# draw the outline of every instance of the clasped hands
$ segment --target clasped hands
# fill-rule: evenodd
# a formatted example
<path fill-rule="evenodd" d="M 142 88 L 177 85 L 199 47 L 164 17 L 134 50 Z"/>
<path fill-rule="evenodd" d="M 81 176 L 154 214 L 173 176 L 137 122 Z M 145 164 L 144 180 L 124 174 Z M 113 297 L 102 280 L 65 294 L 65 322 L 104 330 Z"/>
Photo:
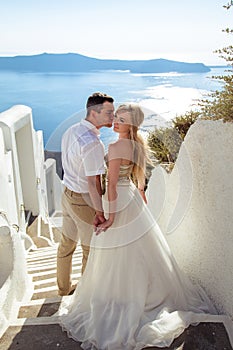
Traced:
<path fill-rule="evenodd" d="M 112 219 L 106 219 L 103 214 L 99 215 L 96 214 L 94 221 L 94 231 L 96 235 L 98 235 L 102 232 L 105 231 L 112 225 L 113 221 Z"/>

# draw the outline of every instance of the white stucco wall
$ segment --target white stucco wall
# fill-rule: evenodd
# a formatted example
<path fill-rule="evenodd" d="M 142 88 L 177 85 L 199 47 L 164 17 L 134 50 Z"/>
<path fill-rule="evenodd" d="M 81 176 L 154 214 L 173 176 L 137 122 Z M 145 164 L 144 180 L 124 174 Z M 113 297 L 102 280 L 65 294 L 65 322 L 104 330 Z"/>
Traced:
<path fill-rule="evenodd" d="M 12 151 L 13 167 L 16 195 L 19 220 L 19 226 L 24 230 L 24 223 L 22 217 L 23 206 L 26 210 L 32 211 L 33 215 L 38 215 L 39 211 L 38 195 L 37 190 L 36 158 L 35 145 L 33 134 L 33 128 L 32 111 L 30 107 L 22 105 L 16 105 L 5 111 L 0 114 L 0 126 L 4 138 L 5 150 Z"/>
<path fill-rule="evenodd" d="M 31 276 L 27 273 L 26 258 L 26 254 L 24 246 L 24 241 L 21 237 L 20 231 L 19 233 L 11 226 L 9 224 L 4 215 L 0 215 L 0 267 L 1 265 L 0 274 L 0 337 L 2 336 L 12 320 L 16 318 L 19 310 L 20 304 L 22 302 L 30 300 L 33 293 L 33 286 Z"/>
<path fill-rule="evenodd" d="M 181 148 L 176 164 L 171 174 L 167 174 L 160 166 L 154 169 L 148 186 L 148 205 L 163 231 L 174 254 L 181 268 L 194 280 L 200 282 L 219 310 L 233 317 L 233 180 L 233 124 L 216 121 L 198 121 L 190 129 Z"/>

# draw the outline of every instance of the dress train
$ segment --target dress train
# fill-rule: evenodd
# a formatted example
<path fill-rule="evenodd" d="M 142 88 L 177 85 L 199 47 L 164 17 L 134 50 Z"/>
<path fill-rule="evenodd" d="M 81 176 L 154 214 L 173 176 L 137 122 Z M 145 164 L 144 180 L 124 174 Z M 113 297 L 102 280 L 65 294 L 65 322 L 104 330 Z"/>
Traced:
<path fill-rule="evenodd" d="M 97 350 L 139 350 L 147 346 L 167 347 L 191 324 L 196 324 L 201 321 L 211 321 L 211 317 L 217 313 L 206 294 L 199 286 L 195 286 L 179 268 L 161 231 L 133 183 L 128 178 L 121 178 L 117 187 L 117 212 L 113 226 L 105 232 L 97 236 L 93 234 L 90 253 L 85 271 L 68 305 L 62 304 L 60 311 L 60 326 L 67 332 L 68 336 L 81 343 L 82 349 Z"/>

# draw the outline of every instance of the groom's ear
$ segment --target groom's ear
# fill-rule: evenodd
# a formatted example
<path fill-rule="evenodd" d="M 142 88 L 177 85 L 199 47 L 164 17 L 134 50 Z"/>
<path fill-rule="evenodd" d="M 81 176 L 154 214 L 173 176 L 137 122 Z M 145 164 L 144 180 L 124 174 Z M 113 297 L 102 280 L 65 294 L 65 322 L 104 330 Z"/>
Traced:
<path fill-rule="evenodd" d="M 101 111 L 103 107 L 101 106 L 103 105 L 94 105 L 96 106 L 92 106 L 90 111 L 90 113 L 91 111 L 93 116 L 97 116 Z"/>

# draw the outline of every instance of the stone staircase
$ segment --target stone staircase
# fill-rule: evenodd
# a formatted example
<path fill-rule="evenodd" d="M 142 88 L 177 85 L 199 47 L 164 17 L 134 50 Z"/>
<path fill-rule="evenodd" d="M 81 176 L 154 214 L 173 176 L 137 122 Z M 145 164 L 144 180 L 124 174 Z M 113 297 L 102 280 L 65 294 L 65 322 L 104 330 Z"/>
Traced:
<path fill-rule="evenodd" d="M 34 288 L 34 292 L 30 301 L 20 307 L 17 317 L 12 323 L 0 340 L 0 350 L 23 350 L 66 349 L 81 349 L 76 342 L 68 338 L 65 332 L 62 332 L 61 328 L 58 324 L 58 318 L 54 315 L 58 309 L 62 299 L 57 293 L 56 276 L 56 260 L 57 244 L 38 249 L 28 253 L 27 262 L 28 272 L 32 277 Z M 73 272 L 72 276 L 75 284 L 81 275 L 81 262 L 82 254 L 79 246 L 73 256 Z M 70 298 L 69 296 L 62 298 Z"/>
<path fill-rule="evenodd" d="M 28 253 L 27 262 L 28 272 L 32 277 L 34 288 L 34 293 L 30 301 L 20 307 L 18 314 L 0 340 L 0 350 L 56 350 L 54 349 L 76 350 L 81 349 L 80 344 L 68 338 L 66 333 L 62 331 L 58 323 L 58 317 L 53 315 L 56 313 L 63 298 L 70 298 L 69 296 L 65 297 L 57 297 L 56 275 L 56 260 L 57 244 L 37 249 Z M 176 339 L 170 347 L 165 349 L 172 350 L 232 350 L 228 335 L 223 323 L 200 323 L 197 327 L 190 326 L 180 337 Z M 80 247 L 78 246 L 73 258 L 73 282 L 76 283 L 81 275 L 81 261 L 82 255 Z M 153 347 L 152 349 L 162 349 Z"/>

